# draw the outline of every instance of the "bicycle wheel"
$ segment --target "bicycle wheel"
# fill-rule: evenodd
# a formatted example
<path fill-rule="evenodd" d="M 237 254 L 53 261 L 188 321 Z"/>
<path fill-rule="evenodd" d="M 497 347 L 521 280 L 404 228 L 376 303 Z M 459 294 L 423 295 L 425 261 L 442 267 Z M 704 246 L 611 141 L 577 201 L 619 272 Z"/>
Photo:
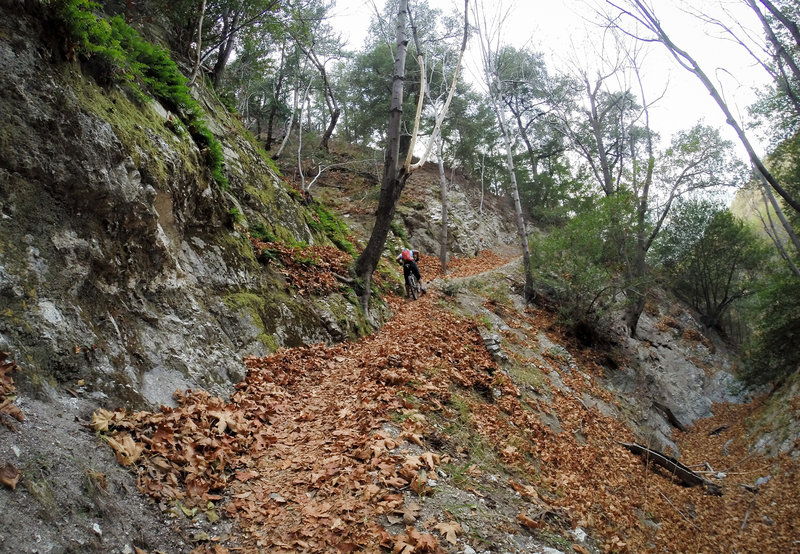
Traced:
<path fill-rule="evenodd" d="M 418 297 L 419 293 L 419 287 L 416 278 L 413 273 L 408 276 L 408 291 L 415 301 Z"/>

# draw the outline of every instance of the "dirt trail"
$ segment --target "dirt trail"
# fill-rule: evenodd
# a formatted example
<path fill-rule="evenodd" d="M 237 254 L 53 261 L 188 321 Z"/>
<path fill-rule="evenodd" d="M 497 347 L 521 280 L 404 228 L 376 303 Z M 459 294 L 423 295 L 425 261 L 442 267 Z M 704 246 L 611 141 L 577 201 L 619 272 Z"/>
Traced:
<path fill-rule="evenodd" d="M 377 332 L 357 342 L 328 347 L 321 345 L 282 350 L 266 358 L 246 360 L 250 372 L 227 405 L 202 393 L 187 393 L 176 410 L 161 414 L 102 414 L 100 420 L 117 433 L 113 445 L 123 459 L 149 468 L 139 486 L 164 501 L 176 503 L 184 511 L 216 513 L 220 507 L 230 516 L 238 520 L 245 534 L 234 537 L 223 536 L 202 545 L 197 550 L 222 551 L 230 547 L 269 552 L 377 551 L 381 545 L 393 548 L 402 542 L 416 546 L 418 552 L 436 551 L 443 537 L 411 530 L 393 537 L 376 522 L 381 515 L 409 513 L 403 490 L 423 496 L 430 492 L 427 482 L 443 462 L 439 454 L 428 450 L 424 434 L 430 430 L 422 416 L 396 419 L 397 414 L 412 407 L 403 397 L 403 384 L 416 380 L 418 397 L 428 393 L 434 406 L 445 400 L 450 382 L 488 390 L 495 367 L 473 322 L 459 318 L 438 307 L 435 292 L 413 302 L 395 298 L 389 300 L 395 316 Z M 461 275 L 483 271 L 507 259 L 488 256 L 453 273 Z M 427 527 L 451 523 L 445 516 L 442 521 L 429 521 Z M 425 374 L 435 368 L 436 376 Z M 407 524 L 415 519 L 406 514 Z"/>
<path fill-rule="evenodd" d="M 95 421 L 122 463 L 139 467 L 139 487 L 160 501 L 162 508 L 193 519 L 197 552 L 453 552 L 486 551 L 523 552 L 633 552 L 653 549 L 715 551 L 764 545 L 763 551 L 778 552 L 795 543 L 798 508 L 795 501 L 778 500 L 782 490 L 797 491 L 797 464 L 789 461 L 755 496 L 739 486 L 767 473 L 764 457 L 747 454 L 743 416 L 726 410 L 678 438 L 687 463 L 710 460 L 714 468 L 736 467 L 737 472 L 726 477 L 724 496 L 709 496 L 698 488 L 687 489 L 648 469 L 616 442 L 634 440 L 622 417 L 612 414 L 617 400 L 603 387 L 603 367 L 596 362 L 601 353 L 579 347 L 551 331 L 553 314 L 519 305 L 521 299 L 504 298 L 510 284 L 489 274 L 475 283 L 476 293 L 463 283 L 456 300 L 433 287 L 421 300 L 388 299 L 395 316 L 375 333 L 356 342 L 279 350 L 269 357 L 248 359 L 249 374 L 228 403 L 201 392 L 179 396 L 179 408 L 156 413 L 97 412 Z M 504 267 L 508 260 L 487 253 L 479 259 L 451 263 L 452 280 Z M 478 321 L 486 327 L 494 321 L 509 359 L 501 372 L 479 331 Z M 709 429 L 734 420 L 742 421 L 734 435 L 709 440 Z M 424 279 L 438 284 L 435 258 L 424 258 L 420 264 Z M 748 533 L 740 532 L 742 516 L 749 512 Z M 455 315 L 467 304 L 485 311 L 466 310 L 467 316 Z M 541 541 L 560 548 L 547 551 Z M 221 511 L 230 517 L 216 523 Z"/>

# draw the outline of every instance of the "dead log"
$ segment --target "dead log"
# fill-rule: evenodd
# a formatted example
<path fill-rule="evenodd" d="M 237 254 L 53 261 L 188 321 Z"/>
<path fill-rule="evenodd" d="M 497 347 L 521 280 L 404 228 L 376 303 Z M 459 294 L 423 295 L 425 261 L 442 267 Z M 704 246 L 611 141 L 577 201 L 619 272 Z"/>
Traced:
<path fill-rule="evenodd" d="M 683 432 L 687 432 L 687 427 L 682 424 L 676 417 L 673 413 L 670 408 L 658 402 L 654 401 L 653 404 L 654 407 L 662 411 L 665 415 L 669 423 L 674 427 L 678 429 Z"/>
<path fill-rule="evenodd" d="M 677 478 L 684 484 L 690 487 L 701 485 L 705 488 L 708 493 L 716 495 L 722 495 L 722 490 L 720 486 L 706 479 L 675 459 L 662 453 L 638 444 L 617 442 L 633 453 L 642 456 L 646 462 L 651 462 L 664 468 Z"/>

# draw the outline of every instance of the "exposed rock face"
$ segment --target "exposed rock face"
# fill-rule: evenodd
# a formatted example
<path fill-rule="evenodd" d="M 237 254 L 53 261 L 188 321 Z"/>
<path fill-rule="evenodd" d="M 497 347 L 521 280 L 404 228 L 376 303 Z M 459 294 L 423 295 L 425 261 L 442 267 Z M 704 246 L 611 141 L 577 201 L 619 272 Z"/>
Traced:
<path fill-rule="evenodd" d="M 459 175 L 448 184 L 447 202 L 448 222 L 448 252 L 461 256 L 474 256 L 481 250 L 505 251 L 510 250 L 519 251 L 519 240 L 513 218 L 506 215 L 513 212 L 513 206 L 503 204 L 507 201 L 486 194 L 481 207 L 480 191 L 466 183 Z M 408 239 L 412 246 L 429 255 L 438 255 L 440 248 L 440 234 L 442 215 L 442 205 L 438 189 L 438 171 L 434 164 L 429 164 L 413 174 L 409 181 L 405 205 L 398 207 L 398 217 L 408 231 Z M 425 195 L 416 193 L 419 187 L 425 187 Z"/>
<path fill-rule="evenodd" d="M 678 450 L 671 437 L 674 429 L 663 409 L 668 409 L 680 424 L 689 426 L 699 419 L 711 416 L 713 403 L 745 401 L 745 393 L 732 374 L 731 359 L 723 343 L 714 344 L 701 332 L 702 327 L 688 311 L 664 304 L 642 313 L 637 330 L 638 339 L 631 339 L 623 332 L 619 333 L 626 364 L 609 375 L 609 386 L 629 401 L 635 412 L 630 420 L 642 436 L 647 436 L 652 447 L 678 454 Z"/>
<path fill-rule="evenodd" d="M 796 372 L 787 378 L 784 384 L 767 398 L 763 409 L 758 412 L 751 420 L 751 437 L 756 450 L 772 455 L 789 454 L 796 459 L 800 457 L 800 372 Z"/>
<path fill-rule="evenodd" d="M 209 111 L 208 125 L 223 144 L 230 190 L 225 192 L 212 179 L 200 152 L 187 133 L 170 124 L 168 113 L 158 103 L 135 104 L 119 88 L 104 90 L 44 41 L 53 31 L 42 28 L 39 19 L 22 17 L 23 6 L 12 2 L 0 15 L 0 67 L 4 68 L 0 89 L 0 270 L 0 342 L 24 368 L 23 386 L 46 392 L 53 381 L 72 386 L 81 379 L 96 396 L 139 405 L 169 404 L 173 390 L 200 387 L 222 395 L 244 376 L 243 355 L 262 355 L 282 345 L 339 340 L 355 334 L 366 325 L 353 299 L 334 294 L 327 302 L 292 297 L 279 273 L 257 262 L 243 228 L 250 222 L 263 224 L 278 236 L 312 244 L 327 240 L 307 226 L 307 213 L 273 171 L 265 158 L 237 130 L 238 123 L 215 102 L 199 97 Z"/>

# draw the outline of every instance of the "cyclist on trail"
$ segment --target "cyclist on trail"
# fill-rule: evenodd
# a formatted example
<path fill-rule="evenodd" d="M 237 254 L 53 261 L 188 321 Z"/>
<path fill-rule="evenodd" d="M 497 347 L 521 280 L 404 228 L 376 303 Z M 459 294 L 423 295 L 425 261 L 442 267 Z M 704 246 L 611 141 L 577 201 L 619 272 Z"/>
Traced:
<path fill-rule="evenodd" d="M 409 281 L 408 283 L 409 274 L 413 273 L 419 284 L 423 294 L 428 293 L 422 285 L 421 275 L 416 262 L 419 260 L 419 252 L 411 249 L 405 248 L 402 249 L 398 248 L 397 251 L 396 261 L 403 266 L 405 284 L 407 292 L 409 289 Z"/>

